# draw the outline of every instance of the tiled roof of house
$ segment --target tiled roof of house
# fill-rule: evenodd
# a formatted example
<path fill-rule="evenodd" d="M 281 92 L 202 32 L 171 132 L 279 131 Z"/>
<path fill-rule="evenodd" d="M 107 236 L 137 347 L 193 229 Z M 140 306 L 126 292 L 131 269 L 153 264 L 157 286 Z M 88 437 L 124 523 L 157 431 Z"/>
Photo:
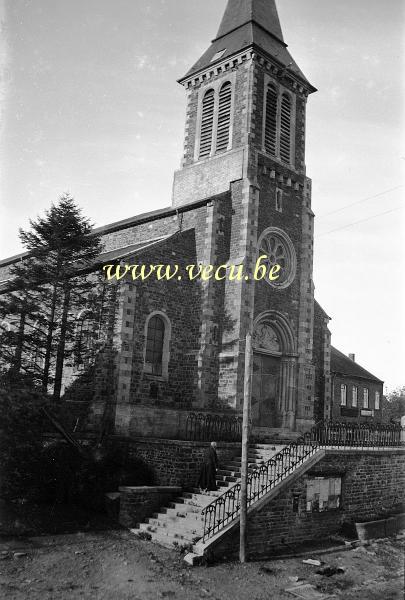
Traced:
<path fill-rule="evenodd" d="M 384 382 L 362 367 L 357 363 L 341 352 L 332 346 L 331 347 L 331 372 L 351 377 L 355 377 L 372 381 L 382 383 Z"/>

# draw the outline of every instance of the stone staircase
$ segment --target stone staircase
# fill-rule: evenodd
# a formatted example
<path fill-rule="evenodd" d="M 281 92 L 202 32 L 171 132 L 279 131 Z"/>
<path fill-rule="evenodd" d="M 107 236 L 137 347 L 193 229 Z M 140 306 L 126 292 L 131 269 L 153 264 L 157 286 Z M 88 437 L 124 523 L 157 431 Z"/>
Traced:
<path fill-rule="evenodd" d="M 159 512 L 139 525 L 139 528 L 131 531 L 169 548 L 180 547 L 190 548 L 203 536 L 203 526 L 204 518 L 201 514 L 203 508 L 224 492 L 227 488 L 240 479 L 241 473 L 241 457 L 234 457 L 233 459 L 220 465 L 217 475 L 217 484 L 218 490 L 202 493 L 197 489 L 185 492 L 166 507 L 162 507 Z M 254 444 L 249 446 L 248 460 L 249 464 L 249 470 L 253 470 L 282 450 L 285 445 L 261 444 Z"/>

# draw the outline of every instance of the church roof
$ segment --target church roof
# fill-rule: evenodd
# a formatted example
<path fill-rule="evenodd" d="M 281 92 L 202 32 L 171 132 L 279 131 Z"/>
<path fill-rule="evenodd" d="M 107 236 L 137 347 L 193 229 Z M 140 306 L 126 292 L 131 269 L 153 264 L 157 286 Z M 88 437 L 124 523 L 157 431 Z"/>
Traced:
<path fill-rule="evenodd" d="M 222 20 L 217 34 L 216 39 L 220 38 L 231 32 L 241 26 L 251 21 L 256 23 L 277 39 L 284 43 L 281 27 L 276 7 L 274 0 L 229 0 Z"/>
<path fill-rule="evenodd" d="M 176 231 L 175 234 L 170 234 L 163 236 L 148 239 L 137 242 L 133 244 L 122 247 L 101 253 L 96 260 L 96 264 L 106 264 L 106 261 L 116 261 L 135 254 L 138 254 L 147 249 L 149 249 L 166 241 L 174 235 L 179 234 Z"/>
<path fill-rule="evenodd" d="M 331 345 L 331 372 L 350 377 L 365 379 L 379 383 L 383 383 L 383 381 L 376 377 L 347 356 Z"/>
<path fill-rule="evenodd" d="M 312 91 L 316 90 L 308 81 L 290 54 L 284 41 L 276 6 L 275 0 L 229 0 L 216 37 L 207 50 L 180 81 L 184 80 L 192 75 L 242 51 L 249 47 L 255 46 L 263 51 L 309 86 Z"/>

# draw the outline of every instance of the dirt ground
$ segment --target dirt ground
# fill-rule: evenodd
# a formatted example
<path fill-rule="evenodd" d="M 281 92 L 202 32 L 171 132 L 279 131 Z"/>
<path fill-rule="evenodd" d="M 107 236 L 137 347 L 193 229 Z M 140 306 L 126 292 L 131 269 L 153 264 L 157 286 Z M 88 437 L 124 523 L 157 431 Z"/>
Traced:
<path fill-rule="evenodd" d="M 150 542 L 141 540 L 129 532 L 120 530 L 94 533 L 83 533 L 27 538 L 0 539 L 0 597 L 9 600 L 35 600 L 84 598 L 112 600 L 154 600 L 162 598 L 185 600 L 203 599 L 224 600 L 294 600 L 295 596 L 284 590 L 307 582 L 313 585 L 312 592 L 323 594 L 319 598 L 331 597 L 344 600 L 398 600 L 403 598 L 403 555 L 405 539 L 399 535 L 395 540 L 381 540 L 365 547 L 307 556 L 322 561 L 325 566 L 340 567 L 345 571 L 331 576 L 316 574 L 320 567 L 303 564 L 304 557 L 247 563 L 243 566 L 236 562 L 211 566 L 187 567 L 178 551 L 165 549 Z"/>

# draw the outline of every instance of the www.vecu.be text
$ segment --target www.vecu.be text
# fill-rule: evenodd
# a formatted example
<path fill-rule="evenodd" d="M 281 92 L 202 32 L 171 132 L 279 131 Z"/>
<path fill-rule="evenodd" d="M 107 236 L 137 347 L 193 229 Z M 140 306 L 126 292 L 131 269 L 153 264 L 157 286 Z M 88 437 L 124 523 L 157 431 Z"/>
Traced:
<path fill-rule="evenodd" d="M 145 281 L 151 278 L 155 278 L 159 281 L 180 280 L 184 279 L 192 281 L 196 280 L 207 281 L 213 279 L 217 281 L 222 281 L 227 279 L 230 281 L 246 281 L 251 279 L 255 281 L 259 281 L 267 278 L 271 281 L 276 281 L 280 276 L 281 266 L 277 264 L 270 266 L 264 262 L 269 260 L 267 255 L 261 255 L 257 260 L 255 266 L 251 275 L 245 274 L 244 265 L 223 264 L 218 266 L 212 265 L 196 264 L 188 265 L 183 268 L 178 265 L 160 264 L 153 265 L 137 264 L 113 264 L 103 265 L 102 268 L 108 281 L 127 279 Z"/>

